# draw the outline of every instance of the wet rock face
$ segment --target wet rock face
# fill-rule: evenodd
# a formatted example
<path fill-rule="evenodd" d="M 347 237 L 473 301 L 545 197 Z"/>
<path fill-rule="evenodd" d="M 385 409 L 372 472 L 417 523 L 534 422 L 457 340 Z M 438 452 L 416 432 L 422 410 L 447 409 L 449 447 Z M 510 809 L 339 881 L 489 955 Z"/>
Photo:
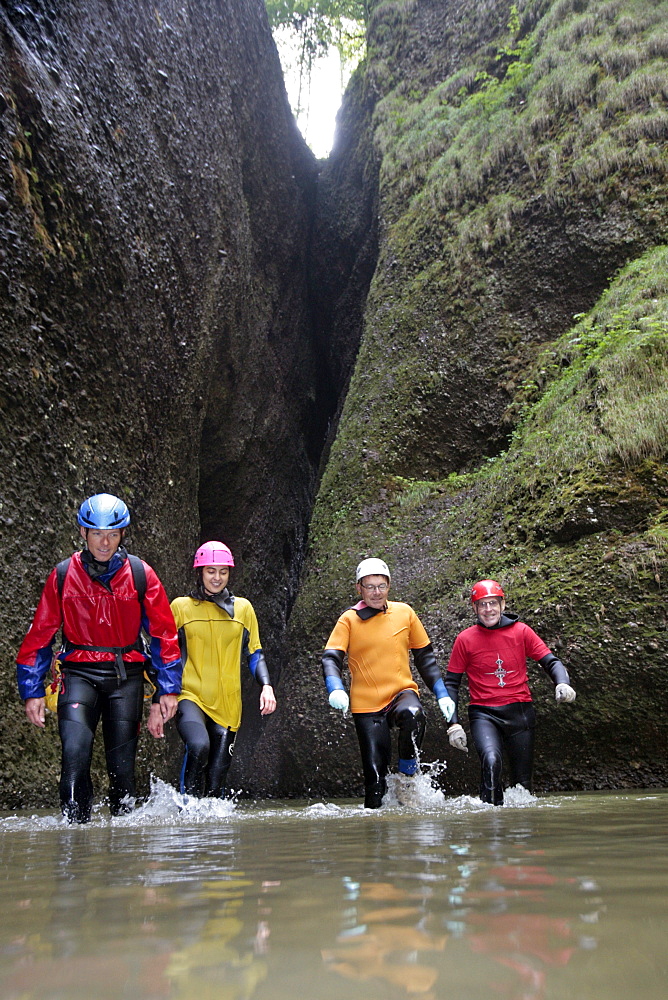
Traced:
<path fill-rule="evenodd" d="M 377 262 L 366 298 L 359 352 L 317 497 L 309 533 L 310 551 L 289 630 L 291 654 L 285 678 L 297 734 L 281 767 L 294 787 L 359 795 L 362 775 L 353 727 L 312 696 L 322 684 L 319 655 L 340 612 L 355 599 L 351 576 L 360 557 L 385 557 L 393 570 L 394 597 L 416 606 L 444 666 L 457 632 L 471 623 L 467 594 L 473 580 L 495 576 L 507 586 L 513 608 L 564 655 L 579 693 L 577 705 L 556 709 L 539 669 L 530 679 L 541 711 L 536 778 L 538 789 L 666 783 L 666 737 L 657 735 L 656 710 L 666 698 L 666 655 L 660 651 L 667 624 L 662 590 L 668 558 L 664 521 L 667 441 L 665 419 L 644 431 L 645 416 L 667 406 L 666 396 L 647 365 L 637 381 L 631 375 L 649 355 L 656 372 L 666 372 L 666 285 L 656 252 L 664 241 L 665 123 L 657 140 L 654 117 L 659 91 L 640 98 L 635 85 L 663 86 L 653 72 L 663 43 L 666 5 L 579 3 L 430 2 L 373 4 L 365 79 L 347 98 L 359 106 L 359 90 L 370 96 L 366 178 L 377 170 Z M 431 695 L 425 693 L 429 724 L 424 748 L 427 759 L 449 759 L 444 785 L 455 793 L 477 788 L 477 761 L 450 753 Z M 628 743 L 618 744 L 616 733 L 625 728 L 628 699 L 615 693 L 634 691 L 636 730 Z M 655 650 L 663 668 L 638 659 L 644 644 Z"/>
<path fill-rule="evenodd" d="M 306 238 L 315 177 L 315 165 L 290 116 L 278 61 L 261 1 L 144 4 L 81 2 L 55 5 L 9 0 L 0 13 L 0 320 L 2 332 L 0 506 L 2 618 L 2 685 L 8 712 L 3 713 L 4 804 L 38 800 L 50 781 L 35 778 L 37 758 L 44 770 L 45 741 L 22 725 L 15 692 L 13 659 L 48 571 L 75 546 L 74 514 L 81 497 L 103 489 L 125 497 L 134 515 L 129 547 L 155 565 L 172 597 L 190 587 L 190 560 L 200 534 L 225 539 L 237 555 L 236 587 L 255 601 L 271 655 L 286 616 L 318 459 L 317 439 L 327 418 L 320 413 L 306 297 Z M 54 764 L 56 739 L 45 754 Z M 29 747 L 19 760 L 17 744 Z"/>
<path fill-rule="evenodd" d="M 575 705 L 558 708 L 540 671 L 530 676 L 541 716 L 535 779 L 538 790 L 666 783 L 666 733 L 656 709 L 666 701 L 666 429 L 666 260 L 656 251 L 666 229 L 664 119 L 660 116 L 666 4 L 588 0 L 511 4 L 504 0 L 373 2 L 367 60 L 349 88 L 334 154 L 319 174 L 290 117 L 261 0 L 149 5 L 79 0 L 65 5 L 6 0 L 0 14 L 0 313 L 3 353 L 0 381 L 1 683 L 7 711 L 0 714 L 1 805 L 53 803 L 58 753 L 56 733 L 28 731 L 16 698 L 12 662 L 47 572 L 76 543 L 71 526 L 80 497 L 104 488 L 127 498 L 134 515 L 130 547 L 156 566 L 172 595 L 189 590 L 192 550 L 200 536 L 223 538 L 236 554 L 234 589 L 254 600 L 270 668 L 283 664 L 277 713 L 260 721 L 257 687 L 246 677 L 247 706 L 229 784 L 253 795 L 361 794 L 361 770 L 354 727 L 328 708 L 318 657 L 340 610 L 355 600 L 351 574 L 361 556 L 382 555 L 393 568 L 393 596 L 417 608 L 443 666 L 457 632 L 472 622 L 467 588 L 481 576 L 502 579 L 515 610 L 565 659 L 579 696 Z M 449 792 L 476 791 L 476 755 L 453 756 L 431 695 L 423 691 L 428 720 L 425 758 L 449 760 L 444 783 Z M 140 771 L 174 779 L 181 748 L 174 729 L 159 746 L 141 743 Z M 321 479 L 304 560 L 305 532 L 324 440 Z"/>

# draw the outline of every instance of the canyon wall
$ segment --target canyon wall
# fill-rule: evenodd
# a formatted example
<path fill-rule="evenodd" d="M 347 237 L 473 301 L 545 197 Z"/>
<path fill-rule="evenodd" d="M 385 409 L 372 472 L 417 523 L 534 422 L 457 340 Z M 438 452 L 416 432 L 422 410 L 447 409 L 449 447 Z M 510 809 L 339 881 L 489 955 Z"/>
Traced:
<path fill-rule="evenodd" d="M 539 714 L 536 780 L 539 789 L 612 787 L 666 783 L 666 735 L 657 714 L 666 696 L 665 600 L 668 413 L 666 264 L 667 4 L 583 0 L 439 3 L 421 0 L 374 4 L 368 35 L 368 58 L 348 94 L 339 145 L 346 157 L 346 136 L 364 120 L 368 174 L 363 190 L 376 209 L 378 257 L 365 306 L 361 345 L 315 504 L 307 563 L 289 631 L 292 653 L 285 677 L 294 732 L 279 766 L 291 792 L 360 794 L 361 772 L 353 725 L 328 707 L 318 657 L 340 612 L 355 600 L 353 576 L 358 559 L 375 554 L 387 560 L 393 572 L 392 597 L 414 604 L 445 667 L 456 633 L 474 621 L 467 593 L 474 580 L 492 576 L 504 583 L 512 610 L 534 627 L 567 665 L 579 697 L 574 706 L 556 708 L 551 684 L 537 667 L 530 674 Z M 429 724 L 422 758 L 448 762 L 440 781 L 449 792 L 477 791 L 477 759 L 450 749 L 434 698 L 423 689 Z M 349 176 L 335 149 L 327 174 L 335 192 Z"/>
<path fill-rule="evenodd" d="M 315 160 L 298 133 L 287 102 L 281 70 L 261 0 L 134 3 L 87 0 L 56 4 L 5 2 L 0 13 L 0 312 L 4 362 L 0 377 L 0 497 L 2 624 L 0 638 L 3 699 L 1 761 L 5 805 L 54 801 L 59 743 L 52 718 L 45 734 L 28 728 L 16 694 L 13 660 L 47 574 L 77 544 L 74 514 L 84 496 L 104 489 L 127 499 L 134 519 L 127 545 L 157 568 L 172 597 L 190 588 L 192 553 L 201 536 L 220 537 L 235 550 L 239 593 L 251 593 L 264 626 L 272 669 L 277 668 L 277 644 L 287 615 L 319 461 L 318 441 L 328 423 L 317 402 L 320 364 L 311 330 L 306 267 L 316 176 Z M 141 770 L 173 771 L 180 751 L 174 732 L 165 747 L 146 742 Z"/>

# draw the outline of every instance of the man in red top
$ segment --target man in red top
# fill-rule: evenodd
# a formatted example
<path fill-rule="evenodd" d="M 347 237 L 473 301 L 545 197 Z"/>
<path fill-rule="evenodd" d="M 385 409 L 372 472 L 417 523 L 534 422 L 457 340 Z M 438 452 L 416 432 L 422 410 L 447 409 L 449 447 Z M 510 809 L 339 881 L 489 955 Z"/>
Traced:
<path fill-rule="evenodd" d="M 361 752 L 365 787 L 365 808 L 379 808 L 386 790 L 386 778 L 391 752 L 390 728 L 395 725 L 399 731 L 399 772 L 409 776 L 418 771 L 417 755 L 425 732 L 425 719 L 416 684 L 411 673 L 409 655 L 411 651 L 417 668 L 426 684 L 434 693 L 445 718 L 449 721 L 454 705 L 448 696 L 428 635 L 414 610 L 408 604 L 386 600 L 390 585 L 390 571 L 385 562 L 376 558 L 362 560 L 356 571 L 356 585 L 361 601 L 341 615 L 330 636 L 322 658 L 323 672 L 331 707 L 345 711 L 351 706 Z M 343 686 L 342 669 L 346 653 L 351 677 L 350 700 Z"/>
<path fill-rule="evenodd" d="M 93 800 L 90 766 L 95 730 L 101 717 L 109 782 L 109 806 L 113 815 L 131 810 L 135 795 L 134 765 L 143 703 L 143 671 L 147 657 L 141 637 L 142 628 L 151 636 L 150 655 L 164 722 L 175 715 L 181 684 L 182 667 L 176 627 L 166 594 L 153 568 L 129 555 L 121 544 L 131 516 L 123 500 L 109 494 L 97 494 L 83 502 L 76 518 L 87 547 L 59 565 L 48 577 L 31 626 L 17 655 L 18 686 L 30 722 L 44 729 L 45 711 L 45 679 L 51 663 L 53 643 L 58 629 L 62 629 L 61 667 L 63 684 L 58 699 L 58 720 L 62 749 L 60 796 L 62 812 L 70 822 L 88 822 Z M 136 583 L 141 578 L 141 595 Z"/>
<path fill-rule="evenodd" d="M 573 702 L 576 696 L 565 667 L 531 628 L 518 620 L 517 615 L 505 614 L 505 595 L 500 585 L 494 580 L 481 580 L 472 587 L 471 599 L 477 614 L 477 623 L 461 632 L 454 643 L 445 680 L 448 692 L 457 707 L 459 688 L 463 674 L 467 673 L 469 686 L 469 718 L 473 740 L 481 762 L 481 800 L 498 805 L 503 803 L 502 767 L 504 747 L 507 753 L 514 781 L 531 792 L 532 785 L 535 715 L 528 683 L 526 661 L 528 657 L 540 663 L 555 685 L 556 702 Z M 465 731 L 459 723 L 456 706 L 448 731 L 450 744 L 468 753 Z"/>

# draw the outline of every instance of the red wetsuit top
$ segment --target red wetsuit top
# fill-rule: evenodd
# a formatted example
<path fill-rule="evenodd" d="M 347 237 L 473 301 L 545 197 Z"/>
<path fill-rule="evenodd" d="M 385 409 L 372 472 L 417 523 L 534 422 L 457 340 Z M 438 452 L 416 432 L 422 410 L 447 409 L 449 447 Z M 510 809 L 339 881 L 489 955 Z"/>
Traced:
<path fill-rule="evenodd" d="M 81 559 L 81 553 L 77 552 L 72 556 L 60 595 L 55 568 L 49 575 L 36 610 L 32 624 L 17 654 L 17 673 L 20 697 L 24 699 L 44 696 L 44 680 L 51 663 L 53 641 L 61 626 L 68 641 L 75 645 L 117 647 L 127 647 L 137 642 L 142 625 L 151 637 L 151 659 L 159 694 L 180 693 L 182 666 L 176 627 L 167 596 L 155 571 L 145 562 L 146 593 L 140 605 L 129 560 L 116 554 L 110 562 L 110 573 L 103 577 L 105 583 L 91 577 Z M 114 661 L 114 653 L 71 649 L 59 658 L 66 662 L 91 664 Z M 139 649 L 130 649 L 122 654 L 123 662 L 144 664 L 146 658 Z"/>
<path fill-rule="evenodd" d="M 526 659 L 540 660 L 551 652 L 543 641 L 527 624 L 513 620 L 508 625 L 490 629 L 479 624 L 475 624 L 461 632 L 455 640 L 447 670 L 454 673 L 466 673 L 468 677 L 470 704 L 486 706 L 503 706 L 514 703 L 532 701 L 528 683 Z"/>

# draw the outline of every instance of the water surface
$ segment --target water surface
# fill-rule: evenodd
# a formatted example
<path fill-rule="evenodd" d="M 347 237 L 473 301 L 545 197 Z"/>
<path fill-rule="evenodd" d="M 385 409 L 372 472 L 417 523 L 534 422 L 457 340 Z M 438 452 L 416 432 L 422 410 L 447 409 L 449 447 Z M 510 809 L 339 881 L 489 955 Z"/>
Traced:
<path fill-rule="evenodd" d="M 668 990 L 668 866 L 666 862 L 668 792 L 576 794 L 535 799 L 519 789 L 510 793 L 508 805 L 497 809 L 467 797 L 446 800 L 423 775 L 405 789 L 394 778 L 388 805 L 376 812 L 364 811 L 358 802 L 247 804 L 217 802 L 184 804 L 179 794 L 157 781 L 149 802 L 130 816 L 112 820 L 101 807 L 88 827 L 67 827 L 55 814 L 4 814 L 0 819 L 2 906 L 0 910 L 0 997 L 4 1000 L 67 1000 L 132 997 L 174 1000 L 285 1000 L 390 1000 L 394 998 L 558 1000 L 663 1000 Z"/>

